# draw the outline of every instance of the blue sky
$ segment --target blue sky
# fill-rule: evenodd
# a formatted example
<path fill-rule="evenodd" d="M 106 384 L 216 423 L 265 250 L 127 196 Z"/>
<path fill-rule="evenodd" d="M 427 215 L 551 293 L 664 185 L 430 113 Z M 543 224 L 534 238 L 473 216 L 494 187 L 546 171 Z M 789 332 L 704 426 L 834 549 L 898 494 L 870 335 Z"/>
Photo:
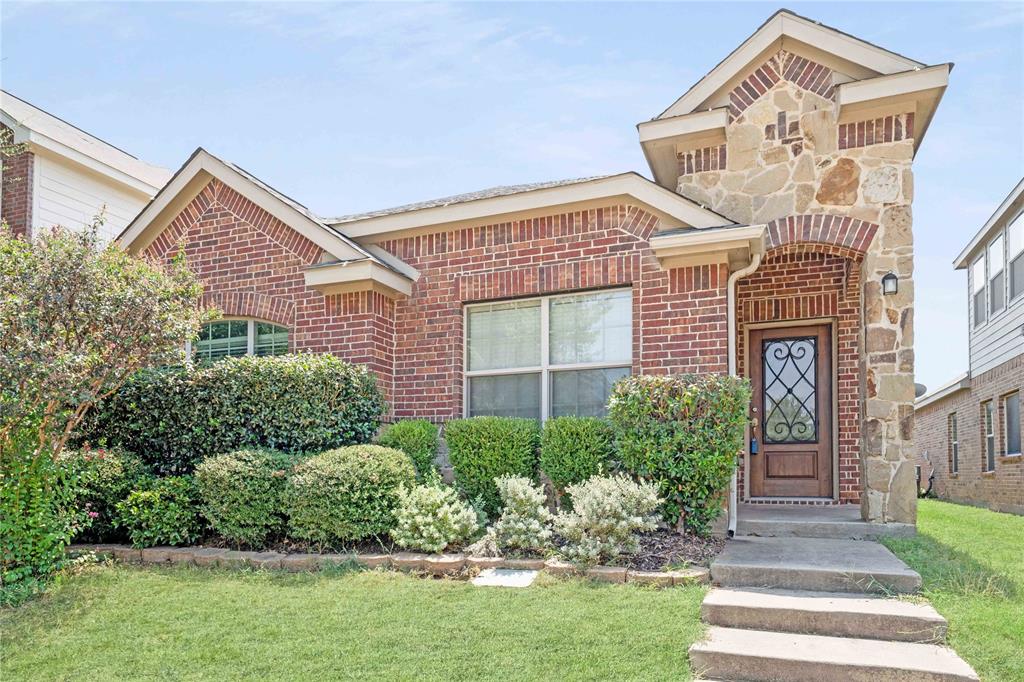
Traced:
<path fill-rule="evenodd" d="M 635 124 L 658 114 L 751 33 L 779 6 L 767 3 L 524 4 L 456 4 L 17 3 L 7 0 L 0 5 L 0 82 L 5 89 L 150 162 L 176 169 L 198 145 L 238 164 L 325 216 L 349 213 L 498 185 L 635 170 L 649 174 L 636 140 Z M 789 3 L 792 10 L 926 63 L 955 62 L 950 87 L 916 159 L 917 379 L 933 388 L 966 368 L 967 306 L 964 274 L 952 271 L 950 261 L 1024 173 L 1024 4 L 951 3 L 836 3 Z"/>

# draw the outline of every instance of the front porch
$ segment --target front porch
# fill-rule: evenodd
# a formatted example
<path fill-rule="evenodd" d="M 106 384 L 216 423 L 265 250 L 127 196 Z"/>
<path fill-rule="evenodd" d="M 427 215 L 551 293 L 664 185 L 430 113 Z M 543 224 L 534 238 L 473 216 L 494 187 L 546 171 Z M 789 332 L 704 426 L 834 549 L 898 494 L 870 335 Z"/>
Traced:
<path fill-rule="evenodd" d="M 884 537 L 912 537 L 916 532 L 915 524 L 894 522 L 882 523 L 873 523 L 862 520 L 860 506 L 855 504 L 822 505 L 808 504 L 772 504 L 740 503 L 737 508 L 737 519 L 736 536 L 787 537 L 869 540 Z"/>

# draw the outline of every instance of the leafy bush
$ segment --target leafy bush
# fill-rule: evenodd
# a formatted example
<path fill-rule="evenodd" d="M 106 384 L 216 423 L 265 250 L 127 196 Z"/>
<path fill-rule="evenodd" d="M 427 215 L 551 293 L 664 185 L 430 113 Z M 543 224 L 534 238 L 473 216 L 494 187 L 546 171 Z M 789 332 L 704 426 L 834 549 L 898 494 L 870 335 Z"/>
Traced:
<path fill-rule="evenodd" d="M 316 452 L 345 445 L 369 442 L 376 431 L 386 404 L 371 372 L 364 367 L 350 364 L 332 355 L 303 354 L 286 356 L 228 358 L 209 365 L 161 368 L 137 373 L 117 393 L 100 403 L 83 438 L 137 451 L 161 474 L 189 473 L 205 457 L 245 448 L 269 448 L 291 453 Z"/>
<path fill-rule="evenodd" d="M 200 538 L 203 528 L 199 512 L 199 501 L 194 479 L 190 476 L 155 478 L 146 487 L 132 491 L 126 499 L 116 505 L 119 525 L 125 528 L 134 547 L 148 547 L 160 545 L 188 545 Z"/>
<path fill-rule="evenodd" d="M 498 477 L 508 475 L 533 478 L 536 470 L 539 432 L 536 420 L 502 417 L 475 417 L 447 422 L 445 436 L 457 485 L 469 499 L 481 498 L 483 507 L 488 515 L 493 516 L 500 508 L 500 500 L 495 481 Z"/>
<path fill-rule="evenodd" d="M 436 553 L 442 552 L 450 546 L 462 543 L 469 539 L 478 529 L 477 516 L 472 507 L 461 500 L 455 490 L 439 483 L 417 486 L 409 490 L 403 486 L 398 490 L 399 504 L 395 513 L 396 524 L 390 535 L 397 544 L 403 547 Z"/>
<path fill-rule="evenodd" d="M 276 451 L 260 449 L 238 451 L 206 459 L 196 468 L 195 477 L 201 504 L 201 510 L 215 532 L 237 545 L 261 546 L 268 536 L 283 529 L 285 523 L 283 501 L 288 471 L 293 463 L 290 456 Z"/>
<path fill-rule="evenodd" d="M 14 605 L 44 588 L 49 575 L 65 564 L 65 547 L 88 520 L 84 512 L 76 503 L 75 477 L 66 475 L 51 456 L 35 456 L 36 432 L 26 428 L 11 438 L 7 446 L 0 449 L 0 605 Z"/>
<path fill-rule="evenodd" d="M 555 531 L 566 541 L 560 551 L 569 561 L 589 565 L 612 559 L 623 553 L 636 552 L 638 542 L 636 533 L 655 529 L 657 525 L 657 510 L 660 503 L 656 486 L 647 482 L 638 483 L 623 475 L 608 477 L 594 477 L 583 483 L 569 486 L 567 490 L 573 501 L 572 511 L 562 511 L 555 518 Z"/>
<path fill-rule="evenodd" d="M 486 536 L 476 548 L 486 555 L 520 551 L 535 552 L 543 550 L 549 543 L 552 533 L 550 526 L 552 516 L 546 505 L 546 497 L 543 490 L 528 479 L 520 477 L 507 476 L 498 478 L 495 482 L 502 502 L 502 511 L 500 516 L 488 530 Z"/>
<path fill-rule="evenodd" d="M 58 462 L 68 475 L 76 480 L 73 505 L 87 514 L 89 522 L 83 525 L 74 540 L 85 542 L 112 542 L 124 539 L 123 533 L 117 526 L 116 505 L 123 500 L 150 475 L 148 468 L 138 456 L 122 450 L 84 447 L 76 450 L 66 450 L 58 457 Z"/>
<path fill-rule="evenodd" d="M 666 520 L 677 525 L 683 523 L 699 534 L 708 534 L 711 524 L 721 511 L 720 496 L 727 485 L 742 446 L 751 392 L 747 380 L 721 375 L 694 375 L 662 376 L 642 375 L 625 378 L 616 384 L 609 405 L 610 419 L 615 429 L 620 456 L 626 469 L 640 478 L 656 482 L 665 501 L 663 510 Z"/>
<path fill-rule="evenodd" d="M 395 526 L 394 510 L 400 502 L 399 487 L 415 485 L 415 470 L 408 456 L 400 451 L 376 445 L 357 445 L 332 450 L 313 457 L 297 465 L 288 481 L 285 499 L 291 536 L 328 546 L 341 542 L 356 540 L 387 533 Z"/>
<path fill-rule="evenodd" d="M 590 417 L 565 416 L 549 419 L 544 425 L 541 438 L 540 467 L 551 480 L 560 496 L 568 485 L 584 481 L 595 475 L 605 473 L 614 456 L 614 434 L 610 425 L 606 420 Z"/>
<path fill-rule="evenodd" d="M 400 450 L 408 455 L 416 468 L 419 479 L 424 480 L 430 472 L 436 471 L 434 463 L 438 447 L 438 427 L 427 420 L 403 420 L 388 426 L 377 440 L 380 445 Z"/>

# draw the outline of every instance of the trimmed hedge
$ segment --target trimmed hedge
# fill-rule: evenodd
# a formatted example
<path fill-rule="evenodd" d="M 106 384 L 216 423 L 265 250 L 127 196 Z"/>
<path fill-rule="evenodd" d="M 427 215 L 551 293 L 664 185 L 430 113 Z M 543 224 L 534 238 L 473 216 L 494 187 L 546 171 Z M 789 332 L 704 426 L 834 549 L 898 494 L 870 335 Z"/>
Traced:
<path fill-rule="evenodd" d="M 283 500 L 288 472 L 292 464 L 292 456 L 277 451 L 262 449 L 243 450 L 208 458 L 196 467 L 195 477 L 201 502 L 201 510 L 215 532 L 237 545 L 260 547 L 267 537 L 282 530 L 285 524 Z"/>
<path fill-rule="evenodd" d="M 436 471 L 435 460 L 439 442 L 438 427 L 429 421 L 420 419 L 399 421 L 387 427 L 377 440 L 379 445 L 400 450 L 408 455 L 416 468 L 419 480 L 423 480 L 431 471 Z"/>
<path fill-rule="evenodd" d="M 336 449 L 311 457 L 295 467 L 286 487 L 285 502 L 291 536 L 323 546 L 329 546 L 388 533 L 395 525 L 394 511 L 400 502 L 399 487 L 411 488 L 416 482 L 415 470 L 408 456 L 401 451 L 376 445 L 357 445 Z"/>
<path fill-rule="evenodd" d="M 199 501 L 194 479 L 190 476 L 173 476 L 157 479 L 150 479 L 145 487 L 131 492 L 126 499 L 116 505 L 119 525 L 125 528 L 133 546 L 142 548 L 163 545 L 190 545 L 200 538 L 204 527 L 199 511 Z"/>
<path fill-rule="evenodd" d="M 616 384 L 609 402 L 609 417 L 616 431 L 617 443 L 624 467 L 638 477 L 657 483 L 660 494 L 664 499 L 663 515 L 671 523 L 683 522 L 696 533 L 706 534 L 721 511 L 721 496 L 728 484 L 738 454 L 742 448 L 751 392 L 748 380 L 728 376 L 709 374 L 664 376 L 643 375 L 624 378 Z"/>
<path fill-rule="evenodd" d="M 209 456 L 244 448 L 269 448 L 291 453 L 316 452 L 345 445 L 369 442 L 376 432 L 386 405 L 371 371 L 327 354 L 303 354 L 286 356 L 228 358 L 208 365 L 145 370 L 133 376 L 120 391 L 98 405 L 80 440 L 125 448 L 138 453 L 160 474 L 189 473 L 199 461 Z"/>
<path fill-rule="evenodd" d="M 607 473 L 614 456 L 614 433 L 609 422 L 601 418 L 565 416 L 550 419 L 545 422 L 541 436 L 540 469 L 551 479 L 560 497 L 569 485 L 580 483 L 596 475 Z"/>
<path fill-rule="evenodd" d="M 518 476 L 535 480 L 539 439 L 539 429 L 536 420 L 518 418 L 485 416 L 449 421 L 445 428 L 445 437 L 449 452 L 449 459 L 453 467 L 456 485 L 470 501 L 479 498 L 486 513 L 492 517 L 501 510 L 501 500 L 494 480 L 501 476 Z"/>
<path fill-rule="evenodd" d="M 59 462 L 69 476 L 75 478 L 73 505 L 86 513 L 90 520 L 75 536 L 77 542 L 113 542 L 125 539 L 125 533 L 116 526 L 117 518 L 116 505 L 123 500 L 135 489 L 144 485 L 151 475 L 149 469 L 137 455 L 119 449 L 84 448 L 77 450 L 65 450 L 59 457 Z"/>

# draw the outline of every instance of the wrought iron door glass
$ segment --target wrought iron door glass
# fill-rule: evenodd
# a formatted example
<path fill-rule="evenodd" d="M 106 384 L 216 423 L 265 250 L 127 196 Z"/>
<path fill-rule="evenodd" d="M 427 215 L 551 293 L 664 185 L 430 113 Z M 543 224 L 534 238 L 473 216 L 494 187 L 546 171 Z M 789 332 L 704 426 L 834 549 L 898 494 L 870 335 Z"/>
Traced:
<path fill-rule="evenodd" d="M 770 339 L 762 341 L 763 383 L 762 399 L 764 419 L 763 440 L 769 443 L 812 443 L 818 441 L 817 406 L 817 337 L 801 337 L 800 338 Z"/>

